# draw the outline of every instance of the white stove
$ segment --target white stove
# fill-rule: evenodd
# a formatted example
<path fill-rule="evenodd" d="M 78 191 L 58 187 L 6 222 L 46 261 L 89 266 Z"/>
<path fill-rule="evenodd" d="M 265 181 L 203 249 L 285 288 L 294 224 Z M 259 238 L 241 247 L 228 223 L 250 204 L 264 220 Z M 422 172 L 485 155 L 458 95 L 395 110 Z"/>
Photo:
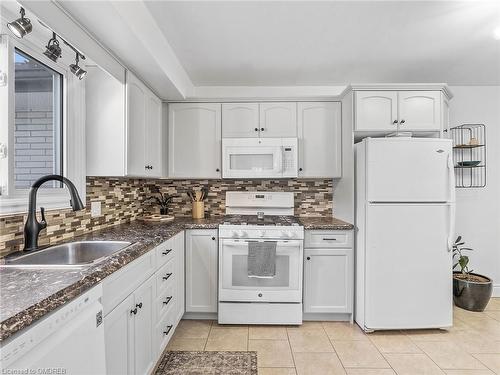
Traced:
<path fill-rule="evenodd" d="M 293 216 L 294 206 L 293 193 L 273 192 L 226 192 L 226 219 L 219 227 L 219 299 L 218 322 L 222 324 L 302 324 L 302 293 L 303 247 L 304 229 Z M 259 278 L 249 276 L 248 265 L 250 242 L 276 242 L 275 273 L 273 277 Z"/>

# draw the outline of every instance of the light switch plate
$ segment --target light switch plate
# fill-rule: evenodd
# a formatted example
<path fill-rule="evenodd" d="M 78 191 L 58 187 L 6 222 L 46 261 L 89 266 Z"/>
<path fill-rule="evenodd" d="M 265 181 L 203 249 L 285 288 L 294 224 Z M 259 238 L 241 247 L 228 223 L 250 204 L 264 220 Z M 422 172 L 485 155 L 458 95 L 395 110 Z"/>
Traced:
<path fill-rule="evenodd" d="M 92 201 L 91 204 L 91 217 L 96 217 L 101 216 L 101 202 L 99 201 Z"/>

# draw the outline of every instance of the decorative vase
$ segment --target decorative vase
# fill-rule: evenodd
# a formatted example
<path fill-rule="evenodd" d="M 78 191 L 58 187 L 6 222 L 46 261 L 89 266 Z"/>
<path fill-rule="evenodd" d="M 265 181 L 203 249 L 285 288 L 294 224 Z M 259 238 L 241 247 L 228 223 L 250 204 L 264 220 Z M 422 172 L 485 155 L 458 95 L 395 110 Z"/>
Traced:
<path fill-rule="evenodd" d="M 459 278 L 462 274 L 459 272 L 453 272 L 453 296 L 455 305 L 462 308 L 470 311 L 483 312 L 491 297 L 493 288 L 492 281 L 490 278 L 479 274 L 470 273 L 474 280 L 468 280 L 464 278 Z"/>

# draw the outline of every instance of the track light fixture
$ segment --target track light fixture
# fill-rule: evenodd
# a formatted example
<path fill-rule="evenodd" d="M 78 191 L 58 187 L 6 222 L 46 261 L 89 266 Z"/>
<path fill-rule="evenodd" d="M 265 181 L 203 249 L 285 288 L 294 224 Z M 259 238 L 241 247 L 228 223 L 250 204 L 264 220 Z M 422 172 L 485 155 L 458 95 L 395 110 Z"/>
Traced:
<path fill-rule="evenodd" d="M 76 51 L 75 50 L 76 55 L 75 62 L 75 64 L 71 64 L 70 67 L 71 72 L 80 80 L 81 80 L 86 76 L 87 72 L 78 65 L 80 56 L 83 58 L 81 59 L 85 59 L 85 57 Z"/>
<path fill-rule="evenodd" d="M 46 56 L 53 61 L 56 62 L 58 58 L 60 58 L 62 54 L 62 51 L 58 41 L 56 37 L 57 37 L 56 33 L 54 31 L 51 39 L 49 40 L 44 53 L 45 57 Z"/>
<path fill-rule="evenodd" d="M 25 11 L 23 7 L 20 8 L 20 13 L 21 17 L 14 21 L 7 24 L 7 25 L 9 29 L 15 36 L 19 38 L 23 38 L 26 35 L 32 31 L 32 25 L 30 19 L 26 18 L 25 15 Z"/>

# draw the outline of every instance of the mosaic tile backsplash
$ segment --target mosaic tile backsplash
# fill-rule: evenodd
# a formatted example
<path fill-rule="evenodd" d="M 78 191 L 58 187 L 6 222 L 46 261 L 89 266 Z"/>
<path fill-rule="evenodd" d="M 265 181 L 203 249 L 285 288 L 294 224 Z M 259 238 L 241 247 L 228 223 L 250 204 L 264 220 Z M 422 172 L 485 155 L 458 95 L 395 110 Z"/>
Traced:
<path fill-rule="evenodd" d="M 150 201 L 150 197 L 161 191 L 176 196 L 170 206 L 169 214 L 176 216 L 191 216 L 191 203 L 186 192 L 204 186 L 209 187 L 209 194 L 205 201 L 205 213 L 212 216 L 223 215 L 225 211 L 225 191 L 289 191 L 295 194 L 295 216 L 332 216 L 333 204 L 333 186 L 331 180 L 316 179 L 306 180 L 163 180 L 87 177 L 87 185 L 86 210 L 74 212 L 70 209 L 46 211 L 47 227 L 40 234 L 39 245 L 54 244 L 91 231 L 131 221 L 145 213 L 159 213 L 159 208 Z M 0 216 L 0 258 L 23 247 L 23 228 L 26 215 L 17 214 L 6 216 Z M 90 215 L 90 201 L 102 201 L 102 215 L 92 219 Z"/>

